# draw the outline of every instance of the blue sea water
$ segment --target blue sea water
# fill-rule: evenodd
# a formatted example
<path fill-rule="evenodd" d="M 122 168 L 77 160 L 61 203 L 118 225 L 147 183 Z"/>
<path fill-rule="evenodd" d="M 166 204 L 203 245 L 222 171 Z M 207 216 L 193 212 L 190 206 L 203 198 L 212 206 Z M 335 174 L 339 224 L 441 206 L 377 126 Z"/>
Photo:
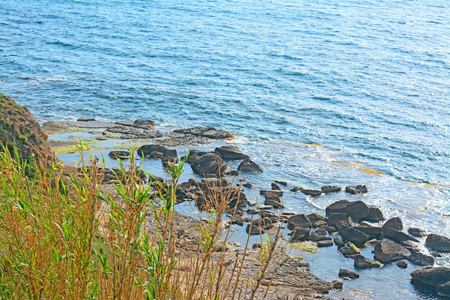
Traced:
<path fill-rule="evenodd" d="M 229 1 L 192 1 L 34 0 L 0 0 L 0 91 L 27 106 L 36 117 L 43 119 L 75 118 L 84 115 L 111 120 L 144 118 L 155 120 L 161 127 L 211 125 L 238 134 L 233 142 L 251 155 L 266 171 L 263 176 L 250 178 L 261 185 L 269 180 L 286 179 L 292 184 L 315 188 L 325 184 L 368 184 L 370 192 L 364 201 L 381 207 L 387 216 L 401 215 L 408 226 L 417 226 L 446 235 L 450 235 L 450 20 L 450 2 L 446 0 L 422 1 L 407 0 Z M 339 195 L 314 199 L 298 195 L 285 199 L 293 210 L 314 209 L 320 212 L 328 204 L 345 196 Z M 382 175 L 365 173 L 359 169 L 380 171 Z"/>

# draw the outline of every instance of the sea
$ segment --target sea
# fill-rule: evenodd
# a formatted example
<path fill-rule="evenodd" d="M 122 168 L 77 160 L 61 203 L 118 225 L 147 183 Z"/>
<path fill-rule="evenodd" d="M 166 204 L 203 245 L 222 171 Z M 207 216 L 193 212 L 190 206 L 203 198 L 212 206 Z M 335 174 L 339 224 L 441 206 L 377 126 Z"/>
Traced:
<path fill-rule="evenodd" d="M 359 200 L 380 207 L 387 218 L 401 216 L 405 228 L 419 227 L 427 231 L 450 236 L 450 0 L 320 0 L 314 1 L 258 0 L 175 1 L 129 0 L 0 0 L 0 91 L 28 108 L 40 120 L 77 119 L 80 115 L 111 121 L 141 119 L 152 119 L 163 129 L 198 126 L 213 126 L 234 133 L 237 138 L 226 142 L 240 148 L 265 169 L 263 175 L 247 175 L 257 188 L 269 188 L 272 180 L 286 180 L 290 185 L 316 189 L 324 185 L 368 185 L 369 193 L 361 197 L 342 193 L 314 198 L 297 193 L 285 197 L 286 210 L 323 213 L 326 206 L 340 199 Z M 405 272 L 393 264 L 381 270 L 363 270 L 360 279 L 344 283 L 344 290 L 354 294 L 355 299 L 432 299 L 414 289 L 409 282 L 412 265 Z M 314 273 L 327 280 L 336 280 L 338 264 L 347 264 L 334 251 L 321 249 L 316 256 L 306 255 Z M 450 267 L 450 257 L 445 255 L 436 262 Z M 248 198 L 259 198 L 256 189 L 248 193 Z M 332 257 L 334 262 L 324 263 L 324 259 Z M 214 150 L 212 145 L 202 149 Z"/>

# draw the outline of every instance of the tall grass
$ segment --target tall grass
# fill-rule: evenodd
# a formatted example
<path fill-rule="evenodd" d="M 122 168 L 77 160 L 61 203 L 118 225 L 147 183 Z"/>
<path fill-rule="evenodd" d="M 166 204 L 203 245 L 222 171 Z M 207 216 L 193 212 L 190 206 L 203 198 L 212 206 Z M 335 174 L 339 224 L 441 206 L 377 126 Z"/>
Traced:
<path fill-rule="evenodd" d="M 102 185 L 105 167 L 94 157 L 90 156 L 91 166 L 85 162 L 82 155 L 79 168 L 69 176 L 60 163 L 46 166 L 40 164 L 35 167 L 32 178 L 27 177 L 27 162 L 20 162 L 4 147 L 0 155 L 0 299 L 240 299 L 244 288 L 250 289 L 249 298 L 253 299 L 266 273 L 267 266 L 273 257 L 279 240 L 268 238 L 261 252 L 261 270 L 254 282 L 240 278 L 245 259 L 246 246 L 241 259 L 227 260 L 227 241 L 231 235 L 231 231 L 222 227 L 224 213 L 237 211 L 229 206 L 232 196 L 226 189 L 205 195 L 210 211 L 208 220 L 198 219 L 195 242 L 188 242 L 175 228 L 176 213 L 174 209 L 177 188 L 184 162 L 167 166 L 172 180 L 165 184 L 158 183 L 156 189 L 140 180 L 137 173 L 140 168 L 133 154 L 126 168 L 121 162 L 112 185 Z"/>

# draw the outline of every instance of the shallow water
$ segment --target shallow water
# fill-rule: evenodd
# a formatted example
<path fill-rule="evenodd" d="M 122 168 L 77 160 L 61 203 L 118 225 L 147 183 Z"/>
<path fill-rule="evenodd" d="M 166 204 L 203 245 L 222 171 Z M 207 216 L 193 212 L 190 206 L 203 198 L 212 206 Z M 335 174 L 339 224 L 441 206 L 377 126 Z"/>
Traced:
<path fill-rule="evenodd" d="M 110 120 L 150 118 L 163 127 L 207 125 L 223 128 L 238 135 L 233 142 L 265 168 L 265 174 L 245 176 L 257 187 L 246 191 L 248 198 L 257 197 L 259 188 L 269 188 L 271 180 L 280 179 L 312 189 L 328 184 L 344 186 L 351 184 L 367 184 L 371 192 L 363 196 L 350 196 L 343 193 L 316 198 L 307 197 L 302 194 L 287 194 L 283 197 L 288 209 L 299 212 L 322 211 L 329 203 L 344 198 L 352 200 L 360 199 L 380 207 L 387 216 L 400 216 L 407 225 L 450 236 L 450 79 L 450 23 L 450 2 L 445 0 L 425 1 L 388 0 L 298 1 L 126 1 L 87 0 L 69 1 L 25 1 L 2 0 L 0 7 L 0 91 L 27 106 L 36 117 L 44 119 L 76 118 L 84 115 Z M 165 175 L 158 165 L 148 162 L 148 168 L 158 175 Z M 440 264 L 450 265 L 447 259 L 441 259 Z M 383 174 L 370 174 L 370 169 Z"/>

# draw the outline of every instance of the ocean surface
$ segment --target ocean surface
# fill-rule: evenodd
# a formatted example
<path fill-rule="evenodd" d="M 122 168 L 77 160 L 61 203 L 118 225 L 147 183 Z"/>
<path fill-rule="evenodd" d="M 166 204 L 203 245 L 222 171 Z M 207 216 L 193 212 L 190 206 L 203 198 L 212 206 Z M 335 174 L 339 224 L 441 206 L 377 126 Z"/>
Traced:
<path fill-rule="evenodd" d="M 293 186 L 316 188 L 326 184 L 367 184 L 371 192 L 364 196 L 337 195 L 315 198 L 297 194 L 285 196 L 287 205 L 293 211 L 322 211 L 327 205 L 342 198 L 359 199 L 381 207 L 386 216 L 401 216 L 406 227 L 414 226 L 450 236 L 450 4 L 449 0 L 417 1 L 408 0 L 246 1 L 187 1 L 37 0 L 0 0 L 0 91 L 28 107 L 35 117 L 42 119 L 74 119 L 82 115 L 108 120 L 152 119 L 162 128 L 206 125 L 225 129 L 238 135 L 231 143 L 237 145 L 265 168 L 263 175 L 249 177 L 259 188 L 268 188 L 271 180 L 287 180 Z M 378 299 L 390 299 L 383 285 L 400 275 L 388 268 L 387 277 L 370 288 Z M 422 299 L 407 283 L 403 288 L 388 287 L 411 299 Z M 319 261 L 312 265 L 313 272 L 328 276 L 331 267 L 322 268 Z M 360 290 L 368 287 L 366 280 L 348 284 Z M 450 266 L 450 258 L 444 257 L 438 263 Z M 406 278 L 410 273 L 400 273 Z"/>

